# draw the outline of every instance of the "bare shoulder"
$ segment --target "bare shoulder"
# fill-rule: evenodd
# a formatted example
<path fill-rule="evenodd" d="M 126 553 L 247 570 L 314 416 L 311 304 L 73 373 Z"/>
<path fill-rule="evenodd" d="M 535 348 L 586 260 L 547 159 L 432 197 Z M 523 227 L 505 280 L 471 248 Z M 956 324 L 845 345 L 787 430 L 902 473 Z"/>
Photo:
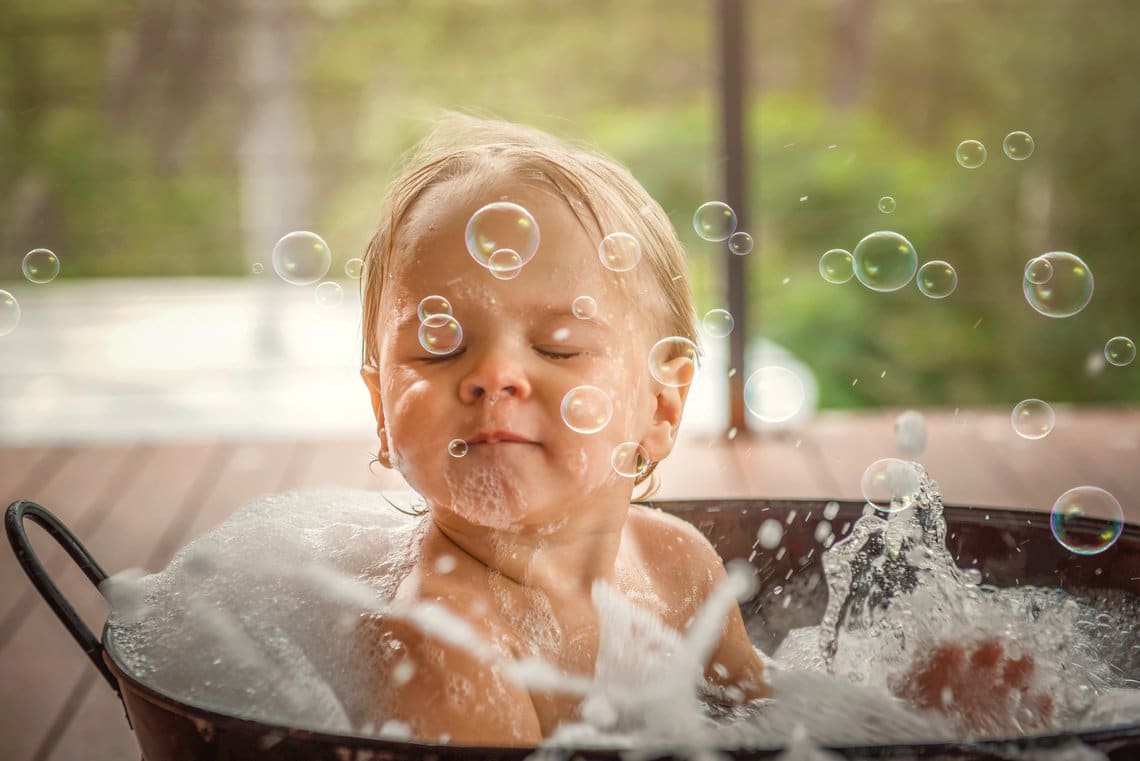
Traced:
<path fill-rule="evenodd" d="M 627 522 L 627 530 L 637 546 L 646 571 L 668 589 L 672 589 L 686 599 L 695 595 L 697 601 L 702 600 L 714 584 L 724 573 L 722 560 L 706 537 L 692 524 L 676 516 L 657 509 L 632 505 Z M 685 601 L 676 599 L 671 601 L 675 604 Z"/>

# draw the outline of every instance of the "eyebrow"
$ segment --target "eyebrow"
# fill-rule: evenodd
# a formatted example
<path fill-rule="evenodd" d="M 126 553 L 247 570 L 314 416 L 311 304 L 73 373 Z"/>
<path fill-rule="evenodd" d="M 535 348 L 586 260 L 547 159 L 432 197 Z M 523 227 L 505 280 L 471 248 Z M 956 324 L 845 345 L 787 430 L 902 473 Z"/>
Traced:
<path fill-rule="evenodd" d="M 548 322 L 559 320 L 572 320 L 583 328 L 594 329 L 600 328 L 607 329 L 611 328 L 610 322 L 602 316 L 600 309 L 593 317 L 584 320 L 577 317 L 570 306 L 562 307 L 554 307 L 550 305 L 531 304 L 519 310 L 522 314 L 533 315 L 538 319 Z M 397 320 L 397 330 L 403 330 L 413 327 L 418 328 L 420 321 L 418 315 L 418 310 L 410 310 Z M 455 317 L 462 327 L 463 321 L 462 316 Z"/>

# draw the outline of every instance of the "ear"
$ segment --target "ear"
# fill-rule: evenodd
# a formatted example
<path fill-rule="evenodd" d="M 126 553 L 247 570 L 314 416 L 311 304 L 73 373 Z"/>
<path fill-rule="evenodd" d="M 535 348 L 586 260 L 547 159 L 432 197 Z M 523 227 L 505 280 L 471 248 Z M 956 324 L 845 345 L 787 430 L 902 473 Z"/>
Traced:
<path fill-rule="evenodd" d="M 676 387 L 663 384 L 654 380 L 654 407 L 649 425 L 642 438 L 641 443 L 652 462 L 658 462 L 666 458 L 671 451 L 675 442 L 685 403 L 692 378 L 690 374 L 685 385 Z M 679 357 L 671 361 L 681 363 L 692 362 L 686 358 Z"/>
<path fill-rule="evenodd" d="M 361 369 L 361 376 L 369 391 L 372 406 L 377 425 L 377 433 L 379 440 L 379 449 L 377 455 L 378 461 L 385 467 L 392 467 L 389 454 L 387 434 L 385 430 L 379 373 L 379 369 L 371 365 L 364 365 Z"/>

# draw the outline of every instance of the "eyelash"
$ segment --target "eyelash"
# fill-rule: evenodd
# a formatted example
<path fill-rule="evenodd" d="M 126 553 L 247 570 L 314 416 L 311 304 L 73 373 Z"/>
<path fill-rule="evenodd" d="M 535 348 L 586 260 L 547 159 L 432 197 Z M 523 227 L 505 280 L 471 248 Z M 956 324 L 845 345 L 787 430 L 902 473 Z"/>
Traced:
<path fill-rule="evenodd" d="M 558 353 L 538 348 L 534 349 L 541 355 L 547 358 L 559 361 L 564 360 L 568 360 L 580 356 L 583 352 Z M 428 364 L 435 364 L 447 361 L 458 357 L 465 352 L 462 348 L 452 353 L 445 355 L 435 355 L 421 358 L 421 361 Z"/>

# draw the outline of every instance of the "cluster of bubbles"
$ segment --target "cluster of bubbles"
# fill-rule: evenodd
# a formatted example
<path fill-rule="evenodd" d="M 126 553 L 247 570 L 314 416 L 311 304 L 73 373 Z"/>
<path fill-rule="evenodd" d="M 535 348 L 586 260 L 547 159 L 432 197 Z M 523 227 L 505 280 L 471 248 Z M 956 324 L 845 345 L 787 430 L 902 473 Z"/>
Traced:
<path fill-rule="evenodd" d="M 914 506 L 918 500 L 920 481 L 919 473 L 914 463 L 895 458 L 882 458 L 869 465 L 864 472 L 861 482 L 862 494 L 867 504 L 880 511 L 889 513 L 900 512 Z"/>
<path fill-rule="evenodd" d="M 919 291 L 933 300 L 948 297 L 957 288 L 958 278 L 955 268 L 948 262 L 941 260 L 928 261 L 919 268 L 917 250 L 906 237 L 896 232 L 884 230 L 871 233 L 858 242 L 853 252 L 840 248 L 829 249 L 820 257 L 818 269 L 825 282 L 841 284 L 855 278 L 866 287 L 877 292 L 890 292 L 900 290 L 915 278 Z M 886 197 L 880 200 L 880 209 L 889 214 L 895 208 L 893 199 Z"/>
<path fill-rule="evenodd" d="M 293 285 L 304 286 L 318 284 L 314 291 L 314 300 L 318 306 L 331 309 L 340 306 L 344 299 L 344 290 L 340 284 L 332 280 L 323 280 L 331 267 L 332 257 L 330 248 L 323 238 L 315 233 L 303 230 L 290 232 L 278 240 L 274 246 L 271 257 L 274 272 L 284 281 Z M 355 257 L 345 264 L 345 274 L 358 279 L 363 271 L 363 261 Z M 254 262 L 251 266 L 252 274 L 260 274 L 265 270 L 261 262 Z"/>
<path fill-rule="evenodd" d="M 1043 254 L 1030 260 L 1023 269 L 1023 291 L 1028 304 L 1040 314 L 1054 318 L 1063 318 L 1072 316 L 1083 310 L 1091 300 L 1094 289 L 1094 279 L 1090 268 L 1079 256 L 1062 250 Z"/>
<path fill-rule="evenodd" d="M 1003 151 L 1008 158 L 1019 161 L 1027 159 L 1032 155 L 1035 147 L 1035 142 L 1031 135 L 1023 131 L 1013 131 L 1006 135 L 1003 141 Z M 974 139 L 969 139 L 961 141 L 955 150 L 955 158 L 962 167 L 969 169 L 975 169 L 983 165 L 987 158 L 987 151 L 985 146 L 981 141 Z"/>
<path fill-rule="evenodd" d="M 750 253 L 754 246 L 754 240 L 750 233 L 736 230 L 738 222 L 737 214 L 728 204 L 718 201 L 710 201 L 699 206 L 693 215 L 693 227 L 698 236 L 705 241 L 714 242 L 727 241 L 728 249 L 732 254 L 742 256 Z"/>
<path fill-rule="evenodd" d="M 471 216 L 465 228 L 465 241 L 467 250 L 477 263 L 484 267 L 495 277 L 503 280 L 512 279 L 520 273 L 523 266 L 535 256 L 540 240 L 540 232 L 537 222 L 528 210 L 517 204 L 505 200 L 484 205 Z"/>
<path fill-rule="evenodd" d="M 58 256 L 47 248 L 36 248 L 26 253 L 21 262 L 22 273 L 26 280 L 35 284 L 45 284 L 53 281 L 60 273 L 60 262 Z M 21 310 L 17 298 L 9 291 L 0 289 L 0 337 L 15 331 L 21 320 Z"/>
<path fill-rule="evenodd" d="M 450 355 L 459 347 L 463 339 L 463 333 L 461 325 L 453 315 L 450 303 L 445 297 L 438 295 L 429 295 L 421 300 L 417 307 L 417 316 L 420 322 L 418 337 L 420 345 L 429 353 L 438 356 Z"/>
<path fill-rule="evenodd" d="M 1121 506 L 1112 494 L 1102 488 L 1085 485 L 1065 491 L 1056 501 L 1051 512 L 1050 525 L 1053 535 L 1062 546 L 1076 554 L 1091 555 L 1102 553 L 1115 543 L 1122 533 L 1124 520 Z"/>

